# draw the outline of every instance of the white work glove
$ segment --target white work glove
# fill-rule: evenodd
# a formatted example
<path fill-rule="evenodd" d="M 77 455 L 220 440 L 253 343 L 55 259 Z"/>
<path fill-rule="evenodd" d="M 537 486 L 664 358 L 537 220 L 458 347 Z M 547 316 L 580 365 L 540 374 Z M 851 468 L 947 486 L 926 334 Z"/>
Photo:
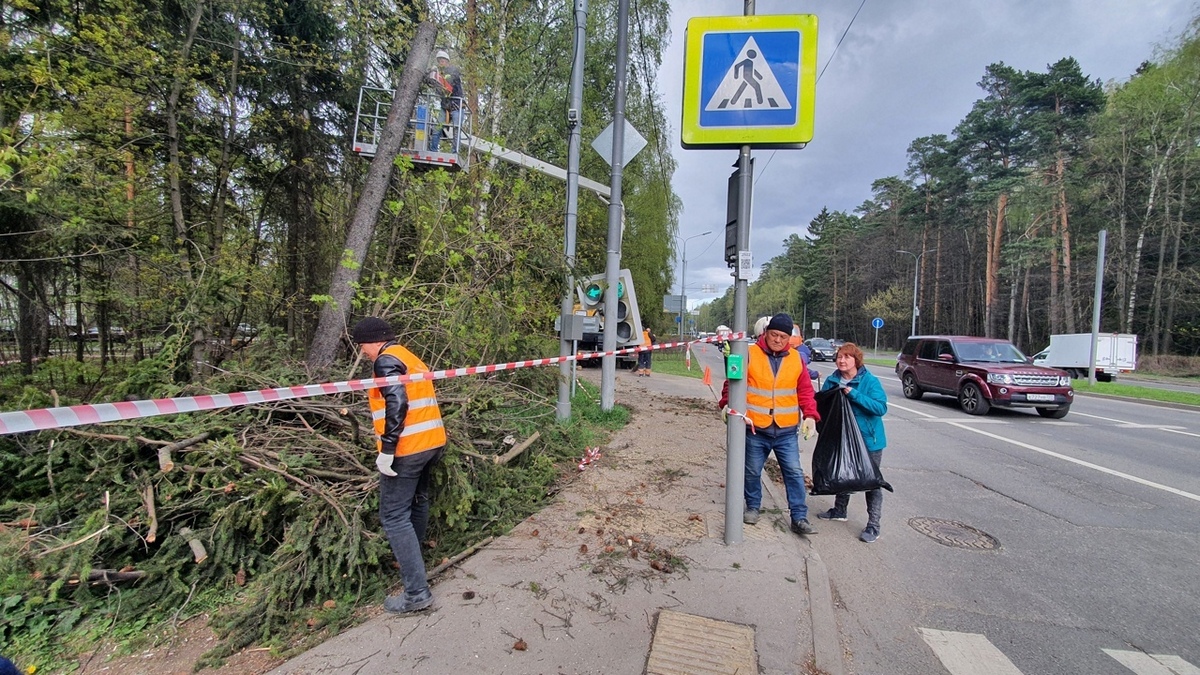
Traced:
<path fill-rule="evenodd" d="M 805 418 L 801 424 L 801 431 L 805 440 L 808 440 L 815 431 L 816 423 L 813 418 Z"/>
<path fill-rule="evenodd" d="M 387 454 L 381 452 L 377 454 L 376 465 L 381 474 L 391 477 L 397 476 L 397 474 L 391 467 L 395 457 L 395 454 Z"/>

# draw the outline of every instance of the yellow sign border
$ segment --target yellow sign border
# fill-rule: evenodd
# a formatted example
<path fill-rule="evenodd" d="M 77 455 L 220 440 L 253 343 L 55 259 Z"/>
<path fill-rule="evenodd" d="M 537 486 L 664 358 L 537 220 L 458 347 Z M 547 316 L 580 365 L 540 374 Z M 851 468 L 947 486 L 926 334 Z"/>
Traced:
<path fill-rule="evenodd" d="M 815 86 L 816 81 L 818 20 L 816 15 L 770 15 L 695 17 L 688 21 L 686 31 L 681 139 L 684 149 L 726 148 L 747 145 L 766 148 L 799 148 L 812 140 L 814 130 Z M 700 125 L 701 100 L 702 50 L 704 36 L 709 33 L 729 32 L 778 31 L 793 30 L 800 32 L 801 49 L 798 80 L 798 112 L 796 124 L 785 127 L 735 127 L 705 128 Z"/>

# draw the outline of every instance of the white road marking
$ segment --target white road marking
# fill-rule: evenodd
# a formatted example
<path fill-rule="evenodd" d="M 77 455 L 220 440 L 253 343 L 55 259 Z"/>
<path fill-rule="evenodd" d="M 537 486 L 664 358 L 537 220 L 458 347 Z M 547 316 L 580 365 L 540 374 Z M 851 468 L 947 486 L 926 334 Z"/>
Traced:
<path fill-rule="evenodd" d="M 1159 429 L 1167 431 L 1186 429 L 1186 427 L 1169 425 L 1141 424 L 1131 423 L 1119 424 L 1117 428 L 1130 429 Z"/>
<path fill-rule="evenodd" d="M 1138 651 L 1103 649 L 1104 652 L 1138 675 L 1200 675 L 1200 670 L 1177 655 L 1153 655 Z"/>
<path fill-rule="evenodd" d="M 1072 415 L 1086 417 L 1122 424 L 1129 424 L 1132 422 L 1097 415 L 1079 412 L 1073 412 Z"/>
<path fill-rule="evenodd" d="M 943 631 L 919 627 L 918 631 L 951 675 L 1022 675 L 1021 671 L 982 634 Z"/>
<path fill-rule="evenodd" d="M 1184 431 L 1180 431 L 1175 428 L 1169 427 L 1160 427 L 1162 430 L 1173 433 L 1200 438 L 1200 434 Z"/>
<path fill-rule="evenodd" d="M 982 419 L 971 420 L 971 423 L 986 424 L 1009 424 L 1009 420 L 997 419 Z M 963 420 L 952 418 L 931 418 L 922 420 L 920 421 L 929 422 L 944 422 L 948 423 L 952 422 L 963 423 Z"/>
<path fill-rule="evenodd" d="M 1146 486 L 1200 502 L 1200 495 L 1192 493 L 1108 468 L 1103 466 L 1082 460 L 999 435 L 977 429 L 957 421 L 950 421 L 949 425 L 974 433 L 1030 450 L 1041 454 L 1059 459 Z M 897 405 L 892 405 L 892 407 L 907 411 L 928 418 L 935 417 L 923 412 Z"/>

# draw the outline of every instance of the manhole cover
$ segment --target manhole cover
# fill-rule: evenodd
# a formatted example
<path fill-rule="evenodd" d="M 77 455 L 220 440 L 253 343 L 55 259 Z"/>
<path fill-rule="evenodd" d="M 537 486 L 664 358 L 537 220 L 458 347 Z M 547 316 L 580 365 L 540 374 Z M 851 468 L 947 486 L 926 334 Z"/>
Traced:
<path fill-rule="evenodd" d="M 995 550 L 1000 548 L 1000 542 L 994 537 L 971 526 L 955 521 L 924 517 L 914 517 L 907 522 L 912 528 L 939 543 L 947 546 L 977 550 Z"/>

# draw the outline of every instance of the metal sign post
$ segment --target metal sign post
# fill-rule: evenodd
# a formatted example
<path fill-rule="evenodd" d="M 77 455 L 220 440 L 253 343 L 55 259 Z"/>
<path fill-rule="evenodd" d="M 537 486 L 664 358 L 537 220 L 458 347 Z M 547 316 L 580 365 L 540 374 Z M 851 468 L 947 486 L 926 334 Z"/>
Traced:
<path fill-rule="evenodd" d="M 727 206 L 725 259 L 734 269 L 733 332 L 747 333 L 747 288 L 753 265 L 750 236 L 753 167 L 752 148 L 801 148 L 812 139 L 815 92 L 818 24 L 816 15 L 755 16 L 755 0 L 745 0 L 744 16 L 700 17 L 689 19 L 686 39 L 681 134 L 684 149 L 738 148 L 737 171 L 730 178 Z M 743 532 L 746 426 L 745 417 L 748 384 L 745 377 L 750 342 L 745 338 L 734 341 L 726 363 L 730 414 L 727 419 L 726 503 L 724 540 L 727 545 L 742 543 Z"/>
<path fill-rule="evenodd" d="M 875 330 L 874 356 L 878 358 L 878 331 L 884 326 L 884 322 L 881 317 L 877 317 L 872 320 L 872 326 Z"/>

